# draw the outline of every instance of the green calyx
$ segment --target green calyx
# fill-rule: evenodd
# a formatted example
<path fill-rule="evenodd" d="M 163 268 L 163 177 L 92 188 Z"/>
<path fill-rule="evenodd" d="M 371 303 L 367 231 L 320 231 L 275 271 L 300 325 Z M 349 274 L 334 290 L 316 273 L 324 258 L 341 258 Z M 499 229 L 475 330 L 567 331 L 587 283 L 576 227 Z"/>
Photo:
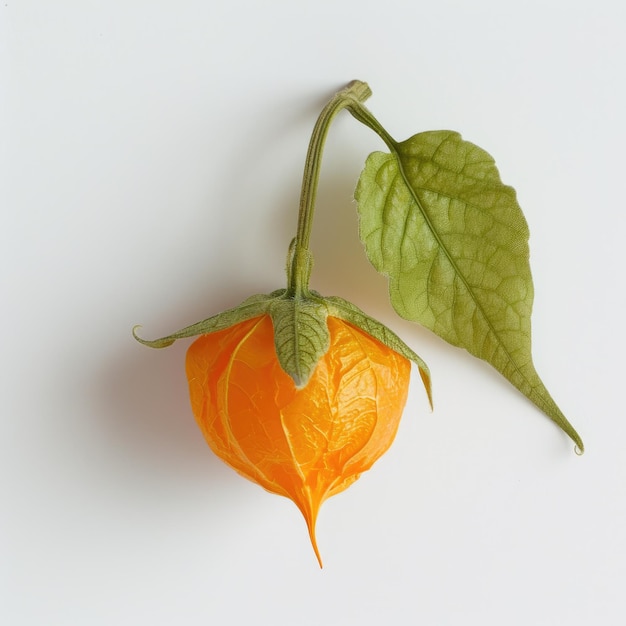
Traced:
<path fill-rule="evenodd" d="M 238 306 L 186 327 L 170 335 L 154 340 L 143 339 L 137 335 L 138 326 L 132 329 L 134 338 L 147 347 L 160 348 L 172 345 L 176 340 L 224 330 L 238 323 L 268 314 L 273 322 L 275 348 L 279 362 L 284 371 L 291 377 L 298 388 L 306 386 L 319 361 L 326 353 L 329 347 L 329 332 L 327 322 L 329 316 L 338 318 L 364 331 L 388 347 L 417 364 L 432 407 L 430 375 L 428 368 L 422 359 L 403 342 L 396 334 L 379 322 L 368 316 L 354 305 L 338 297 L 324 297 L 315 291 L 288 288 L 275 291 L 269 294 L 258 294 L 250 297 Z M 294 262 L 295 245 L 290 246 L 288 269 L 288 279 L 292 279 L 291 272 L 300 270 L 301 265 Z M 306 261 L 309 273 L 312 261 L 309 253 Z"/>
<path fill-rule="evenodd" d="M 254 295 L 236 307 L 184 328 L 173 334 L 154 340 L 144 340 L 137 335 L 138 326 L 133 329 L 134 338 L 144 345 L 155 348 L 165 347 L 180 339 L 223 330 L 242 321 L 269 314 L 273 322 L 276 352 L 281 366 L 299 389 L 306 385 L 319 361 L 329 348 L 328 316 L 337 317 L 357 327 L 417 364 L 431 402 L 430 374 L 424 361 L 390 330 L 348 302 L 337 297 L 325 298 L 308 288 L 313 262 L 309 244 L 324 143 L 332 120 L 343 109 L 357 107 L 372 94 L 367 83 L 355 80 L 331 99 L 321 112 L 312 134 L 305 162 L 296 235 L 289 248 L 287 263 L 287 288 L 267 294 Z"/>

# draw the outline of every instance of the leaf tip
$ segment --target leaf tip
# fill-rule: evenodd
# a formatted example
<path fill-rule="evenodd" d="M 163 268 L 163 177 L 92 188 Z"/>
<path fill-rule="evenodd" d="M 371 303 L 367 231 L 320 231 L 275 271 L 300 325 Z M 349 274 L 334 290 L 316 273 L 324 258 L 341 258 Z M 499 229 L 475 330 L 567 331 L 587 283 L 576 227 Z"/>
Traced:
<path fill-rule="evenodd" d="M 138 324 L 132 327 L 132 334 L 135 340 L 136 340 L 141 343 L 145 341 L 139 337 L 137 333 L 138 329 L 142 328 L 142 325 Z"/>
<path fill-rule="evenodd" d="M 175 340 L 173 339 L 169 340 L 159 339 L 150 341 L 142 338 L 137 334 L 137 330 L 141 328 L 141 325 L 135 325 L 132 329 L 132 334 L 134 339 L 143 345 L 154 348 L 162 348 L 167 347 L 173 344 Z"/>
<path fill-rule="evenodd" d="M 421 379 L 426 391 L 431 413 L 434 409 L 432 393 L 432 383 L 430 374 L 429 370 L 421 365 L 418 365 L 418 369 Z"/>
<path fill-rule="evenodd" d="M 561 427 L 574 443 L 574 451 L 577 456 L 583 456 L 585 450 L 585 446 L 582 439 L 578 433 L 569 422 L 565 422 L 567 423 L 564 425 L 559 424 Z"/>
<path fill-rule="evenodd" d="M 307 384 L 310 378 L 310 374 L 303 374 L 293 371 L 290 367 L 289 371 L 285 370 L 286 373 L 290 376 L 294 383 L 296 389 L 299 390 L 303 389 Z"/>

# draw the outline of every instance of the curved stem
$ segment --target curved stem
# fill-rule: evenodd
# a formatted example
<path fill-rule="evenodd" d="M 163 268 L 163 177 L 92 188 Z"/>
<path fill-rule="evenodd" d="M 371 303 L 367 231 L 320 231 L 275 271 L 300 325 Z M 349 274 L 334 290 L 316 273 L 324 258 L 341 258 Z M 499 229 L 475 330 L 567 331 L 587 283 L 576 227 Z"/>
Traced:
<path fill-rule="evenodd" d="M 340 91 L 329 101 L 320 114 L 313 130 L 306 157 L 301 192 L 295 249 L 290 270 L 290 282 L 288 289 L 293 293 L 301 293 L 308 289 L 308 277 L 310 270 L 310 257 L 308 251 L 323 151 L 326 138 L 330 125 L 336 115 L 343 109 L 354 105 L 358 106 L 371 95 L 371 91 L 367 83 L 355 80 Z M 309 257 L 308 268 L 300 268 L 303 257 Z"/>
<path fill-rule="evenodd" d="M 390 150 L 394 152 L 396 151 L 397 143 L 369 110 L 364 106 L 358 102 L 349 104 L 347 108 L 353 117 L 375 132 L 385 143 Z"/>

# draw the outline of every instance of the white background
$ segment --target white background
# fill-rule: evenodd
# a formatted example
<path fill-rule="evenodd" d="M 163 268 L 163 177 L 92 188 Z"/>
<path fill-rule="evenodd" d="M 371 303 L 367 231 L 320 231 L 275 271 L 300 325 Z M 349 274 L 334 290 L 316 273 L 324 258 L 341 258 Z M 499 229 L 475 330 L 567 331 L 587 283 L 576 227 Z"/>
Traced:
<path fill-rule="evenodd" d="M 2 335 L 0 354 L 0 623 L 12 625 L 261 624 L 284 625 L 618 625 L 626 620 L 626 433 L 624 403 L 624 181 L 626 13 L 623 2 L 327 0 L 7 1 L 0 2 L 0 316 Z M 323 505 L 317 533 L 325 567 L 319 570 L 296 506 L 240 478 L 211 454 L 192 418 L 184 374 L 185 341 L 160 352 L 141 347 L 129 333 L 140 322 L 146 336 L 157 337 L 234 305 L 249 295 L 284 286 L 284 258 L 295 224 L 303 159 L 316 115 L 330 95 L 354 77 L 369 81 L 374 93 L 367 105 L 398 140 L 424 130 L 452 128 L 495 155 L 504 181 L 514 186 L 531 227 L 531 261 L 535 282 L 534 351 L 537 370 L 588 446 L 583 458 L 553 424 L 486 365 L 395 316 L 387 302 L 385 281 L 369 266 L 358 240 L 352 191 L 367 153 L 383 146 L 375 135 L 342 112 L 329 134 L 313 237 L 314 289 L 348 298 L 395 329 L 430 364 L 437 408 L 431 415 L 417 376 L 392 450 L 352 488 Z"/>

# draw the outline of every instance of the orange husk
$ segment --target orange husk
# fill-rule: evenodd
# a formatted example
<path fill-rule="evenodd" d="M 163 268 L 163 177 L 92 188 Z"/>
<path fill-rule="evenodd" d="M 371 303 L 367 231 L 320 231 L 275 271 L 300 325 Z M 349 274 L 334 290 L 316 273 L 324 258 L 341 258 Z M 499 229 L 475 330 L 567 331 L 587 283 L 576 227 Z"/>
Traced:
<path fill-rule="evenodd" d="M 298 506 L 306 521 L 312 545 L 321 567 L 322 563 L 316 541 L 315 528 L 319 508 L 325 499 L 345 489 L 385 453 L 394 439 L 407 398 L 411 362 L 360 329 L 338 318 L 329 317 L 330 346 L 305 387 L 297 390 L 291 377 L 283 371 L 276 356 L 271 317 L 265 315 L 238 323 L 225 330 L 201 336 L 188 349 L 186 365 L 192 408 L 197 421 L 211 449 L 232 468 L 269 491 L 290 498 Z"/>

